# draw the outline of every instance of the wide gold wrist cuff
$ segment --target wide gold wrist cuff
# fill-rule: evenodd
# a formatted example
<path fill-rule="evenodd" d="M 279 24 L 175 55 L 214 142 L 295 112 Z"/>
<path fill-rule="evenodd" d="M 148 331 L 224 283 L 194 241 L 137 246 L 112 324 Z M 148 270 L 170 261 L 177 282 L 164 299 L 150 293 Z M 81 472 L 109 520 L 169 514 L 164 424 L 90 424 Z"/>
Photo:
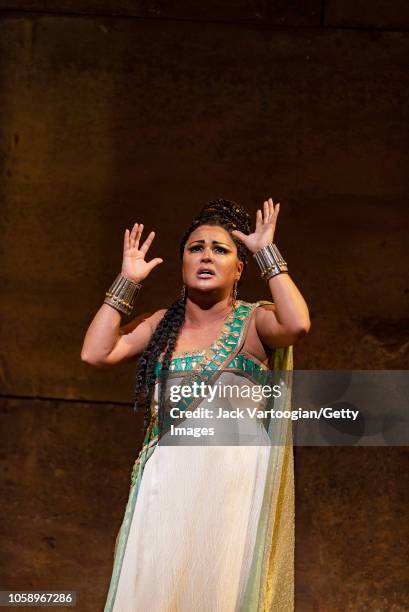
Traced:
<path fill-rule="evenodd" d="M 276 245 L 272 243 L 262 248 L 253 255 L 257 262 L 261 270 L 261 275 L 264 280 L 268 281 L 273 277 L 281 273 L 288 273 L 288 269 L 287 264 L 280 253 Z"/>
<path fill-rule="evenodd" d="M 142 285 L 131 280 L 125 277 L 121 274 L 118 274 L 115 280 L 105 295 L 104 303 L 105 303 L 113 307 L 117 310 L 125 314 L 130 315 L 133 310 L 136 297 L 141 289 Z"/>

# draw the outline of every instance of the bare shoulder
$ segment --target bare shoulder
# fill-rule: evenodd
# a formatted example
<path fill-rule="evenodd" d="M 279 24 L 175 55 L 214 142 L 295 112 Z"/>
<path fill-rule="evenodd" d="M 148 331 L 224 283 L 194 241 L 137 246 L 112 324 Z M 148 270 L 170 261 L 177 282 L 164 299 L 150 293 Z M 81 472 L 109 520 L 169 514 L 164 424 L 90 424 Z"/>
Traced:
<path fill-rule="evenodd" d="M 261 340 L 264 341 L 265 331 L 264 327 L 271 325 L 272 318 L 276 319 L 275 318 L 275 313 L 276 307 L 274 303 L 270 301 L 264 300 L 260 300 L 256 303 L 257 307 L 255 308 L 254 319 L 255 327 L 259 335 Z"/>
<path fill-rule="evenodd" d="M 255 313 L 255 327 L 260 340 L 271 349 L 291 346 L 297 342 L 301 335 L 300 331 L 291 329 L 287 326 L 281 324 L 277 318 L 277 312 L 275 304 L 271 301 L 258 301 L 258 306 Z"/>
<path fill-rule="evenodd" d="M 276 307 L 273 302 L 265 300 L 261 300 L 257 303 L 257 307 L 255 310 L 255 328 L 261 342 L 270 349 L 274 349 L 279 347 L 288 345 L 288 343 L 292 343 L 292 339 L 289 340 L 287 337 L 283 337 L 281 327 L 276 318 Z"/>
<path fill-rule="evenodd" d="M 264 309 L 269 310 L 275 310 L 276 306 L 275 306 L 274 302 L 267 300 L 260 300 L 256 302 L 256 303 L 258 307 L 257 310 L 260 311 Z"/>
<path fill-rule="evenodd" d="M 267 312 L 271 312 L 275 313 L 276 309 L 276 307 L 274 303 L 266 300 L 261 300 L 257 302 L 256 301 L 257 306 L 255 310 L 255 319 L 256 323 L 265 318 Z"/>

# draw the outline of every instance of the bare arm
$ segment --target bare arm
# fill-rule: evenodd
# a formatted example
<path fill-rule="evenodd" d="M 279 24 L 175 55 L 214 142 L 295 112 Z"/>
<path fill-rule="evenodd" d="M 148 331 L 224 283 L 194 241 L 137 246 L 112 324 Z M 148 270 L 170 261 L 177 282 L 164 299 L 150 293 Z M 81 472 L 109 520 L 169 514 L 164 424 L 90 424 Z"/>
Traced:
<path fill-rule="evenodd" d="M 306 303 L 302 295 L 289 275 L 284 273 L 276 276 L 269 280 L 269 285 L 274 302 L 274 304 L 268 305 L 264 305 L 256 310 L 255 317 L 255 322 L 258 335 L 267 346 L 271 348 L 283 347 L 292 345 L 308 332 L 311 326 L 308 308 Z"/>
<path fill-rule="evenodd" d="M 143 313 L 129 323 L 121 327 L 121 313 L 111 306 L 104 303 L 97 312 L 88 329 L 85 336 L 81 353 L 81 359 L 90 364 L 99 366 L 106 365 L 113 365 L 143 352 L 149 341 L 156 325 L 163 314 L 166 310 L 157 311 L 152 316 L 148 313 Z M 156 258 L 148 262 L 144 261 L 146 254 L 154 238 L 155 232 L 151 232 L 140 248 L 139 245 L 144 225 L 135 223 L 131 232 L 125 229 L 123 250 L 122 275 L 138 283 L 147 277 L 153 268 L 162 262 L 162 258 Z"/>
<path fill-rule="evenodd" d="M 104 303 L 95 316 L 86 333 L 81 354 L 81 359 L 89 364 L 100 367 L 114 365 L 140 355 L 146 347 L 156 327 L 167 309 L 161 309 L 153 314 L 143 313 L 126 325 L 120 326 L 121 317 L 120 313 L 108 305 Z"/>
<path fill-rule="evenodd" d="M 288 273 L 280 273 L 268 281 L 274 304 L 262 306 L 256 310 L 255 317 L 256 329 L 260 339 L 270 348 L 290 346 L 309 331 L 311 324 L 307 305 L 303 297 Z M 264 202 L 264 211 L 258 210 L 256 217 L 256 228 L 254 232 L 247 235 L 235 229 L 232 233 L 242 241 L 253 254 L 268 244 L 272 243 L 280 204 L 278 202 L 275 207 L 271 198 Z"/>

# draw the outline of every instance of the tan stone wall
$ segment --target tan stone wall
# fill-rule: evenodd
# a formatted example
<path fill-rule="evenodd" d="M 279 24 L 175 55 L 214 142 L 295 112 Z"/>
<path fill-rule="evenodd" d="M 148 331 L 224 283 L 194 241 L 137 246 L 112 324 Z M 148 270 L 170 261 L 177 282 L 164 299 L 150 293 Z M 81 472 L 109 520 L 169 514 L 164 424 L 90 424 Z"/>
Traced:
<path fill-rule="evenodd" d="M 3 442 L 1 448 L 2 541 L 1 584 L 21 588 L 78 588 L 83 612 L 101 609 L 110 574 L 113 546 L 126 501 L 131 466 L 141 444 L 141 418 L 133 416 L 131 408 L 135 363 L 98 371 L 79 360 L 84 333 L 120 267 L 123 230 L 137 220 L 158 233 L 151 253 L 166 260 L 144 284 L 139 303 L 141 313 L 166 306 L 177 296 L 180 285 L 178 239 L 193 215 L 206 200 L 222 196 L 245 204 L 253 214 L 267 195 L 282 203 L 276 241 L 311 309 L 312 331 L 295 348 L 296 368 L 408 369 L 409 346 L 407 111 L 408 8 L 400 2 L 319 2 L 260 4 L 177 4 L 118 2 L 66 2 L 0 2 L 0 157 L 2 317 L 0 367 Z M 402 518 L 407 508 L 406 449 L 296 449 L 297 499 L 297 610 L 405 610 L 409 603 L 403 589 L 404 569 L 402 542 L 408 531 Z M 250 300 L 270 297 L 252 264 L 239 297 Z"/>

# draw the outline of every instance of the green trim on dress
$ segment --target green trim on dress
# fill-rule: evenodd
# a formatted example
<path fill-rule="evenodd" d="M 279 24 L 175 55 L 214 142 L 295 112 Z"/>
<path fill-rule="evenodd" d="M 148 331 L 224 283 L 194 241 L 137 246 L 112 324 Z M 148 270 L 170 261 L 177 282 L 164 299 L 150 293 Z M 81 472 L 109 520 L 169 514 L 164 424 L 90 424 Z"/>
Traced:
<path fill-rule="evenodd" d="M 218 370 L 239 370 L 254 378 L 262 385 L 263 376 L 267 377 L 271 372 L 268 367 L 255 361 L 243 354 L 238 353 L 231 361 L 227 361 L 229 356 L 235 349 L 242 338 L 242 333 L 254 308 L 262 304 L 271 302 L 261 301 L 254 303 L 239 300 L 223 326 L 221 334 L 208 350 L 197 352 L 186 352 L 176 356 L 170 361 L 169 371 L 182 371 L 191 372 L 190 380 L 210 381 Z M 104 612 L 112 612 L 123 562 L 126 546 L 145 465 L 158 443 L 158 435 L 157 414 L 152 414 L 152 421 L 146 433 L 142 448 L 132 468 L 130 490 L 123 521 L 119 530 L 116 542 L 112 575 Z M 193 398 L 184 398 L 181 403 L 185 404 L 182 409 L 187 407 Z M 158 362 L 155 367 L 156 377 L 160 372 L 162 363 Z"/>

